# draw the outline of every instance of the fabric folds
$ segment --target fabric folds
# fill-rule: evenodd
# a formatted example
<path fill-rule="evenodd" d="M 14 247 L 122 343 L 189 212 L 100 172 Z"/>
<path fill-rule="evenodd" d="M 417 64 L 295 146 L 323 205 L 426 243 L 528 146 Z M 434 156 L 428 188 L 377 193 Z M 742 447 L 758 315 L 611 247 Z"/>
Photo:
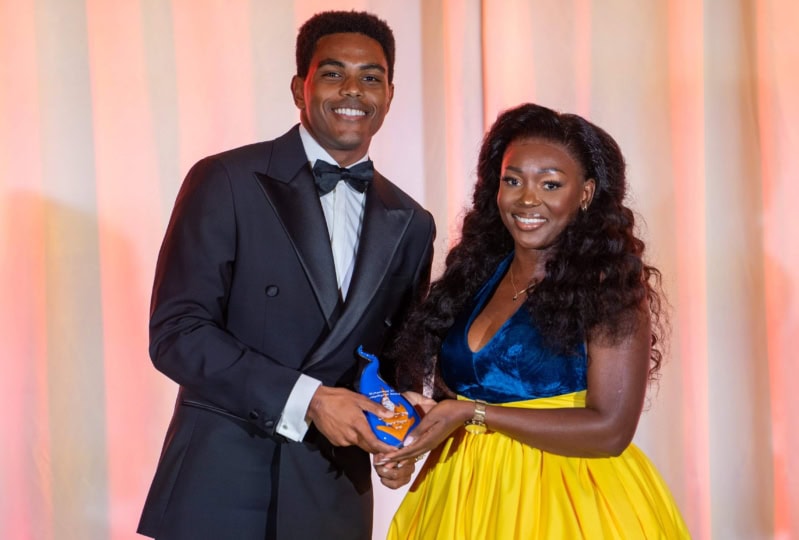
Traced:
<path fill-rule="evenodd" d="M 473 435 L 460 428 L 430 455 L 391 523 L 388 540 L 551 539 L 680 539 L 690 537 L 669 490 L 651 462 L 635 445 L 630 445 L 619 457 L 601 458 L 577 458 L 561 456 L 541 451 L 499 433 Z M 585 407 L 585 391 L 552 397 L 500 404 L 502 407 L 543 408 Z"/>

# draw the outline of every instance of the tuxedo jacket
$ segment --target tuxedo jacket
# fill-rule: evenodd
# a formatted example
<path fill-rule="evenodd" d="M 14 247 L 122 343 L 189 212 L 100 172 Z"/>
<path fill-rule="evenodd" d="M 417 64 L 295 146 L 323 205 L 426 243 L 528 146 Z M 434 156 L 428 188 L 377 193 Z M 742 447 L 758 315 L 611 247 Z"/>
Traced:
<path fill-rule="evenodd" d="M 372 519 L 371 465 L 368 454 L 355 447 L 333 447 L 312 425 L 303 442 L 290 442 L 275 432 L 287 399 L 301 372 L 318 379 L 325 385 L 351 387 L 358 373 L 357 346 L 378 354 L 411 301 L 428 288 L 435 230 L 431 214 L 377 172 L 366 192 L 364 216 L 356 263 L 346 302 L 340 300 L 326 222 L 297 125 L 281 137 L 207 157 L 192 168 L 181 186 L 159 255 L 153 289 L 150 326 L 150 355 L 155 367 L 180 385 L 175 409 L 138 529 L 141 534 L 166 539 L 370 539 Z"/>

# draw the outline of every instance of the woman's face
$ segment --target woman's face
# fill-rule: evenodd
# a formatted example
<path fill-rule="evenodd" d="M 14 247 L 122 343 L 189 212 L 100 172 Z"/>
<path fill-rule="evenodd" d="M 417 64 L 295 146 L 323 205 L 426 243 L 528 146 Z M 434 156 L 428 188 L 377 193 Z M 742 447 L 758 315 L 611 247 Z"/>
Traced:
<path fill-rule="evenodd" d="M 593 179 L 585 180 L 581 165 L 573 159 L 564 146 L 541 139 L 520 139 L 511 143 L 505 151 L 502 162 L 497 203 L 503 222 L 514 239 L 516 250 L 545 250 L 550 247 L 558 236 L 573 219 L 582 206 L 590 204 L 596 184 Z"/>

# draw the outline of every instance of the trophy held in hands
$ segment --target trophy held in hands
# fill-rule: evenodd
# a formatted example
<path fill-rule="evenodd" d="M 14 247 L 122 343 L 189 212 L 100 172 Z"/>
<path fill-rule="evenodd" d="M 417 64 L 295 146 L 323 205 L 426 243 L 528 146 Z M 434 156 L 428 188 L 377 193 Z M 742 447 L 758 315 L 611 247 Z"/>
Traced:
<path fill-rule="evenodd" d="M 401 447 L 405 438 L 420 422 L 421 418 L 412 405 L 404 397 L 381 378 L 379 374 L 379 359 L 374 355 L 366 352 L 359 346 L 357 353 L 368 362 L 360 375 L 359 390 L 363 394 L 395 414 L 392 418 L 384 419 L 365 411 L 366 416 L 373 431 L 380 440 L 393 446 Z"/>

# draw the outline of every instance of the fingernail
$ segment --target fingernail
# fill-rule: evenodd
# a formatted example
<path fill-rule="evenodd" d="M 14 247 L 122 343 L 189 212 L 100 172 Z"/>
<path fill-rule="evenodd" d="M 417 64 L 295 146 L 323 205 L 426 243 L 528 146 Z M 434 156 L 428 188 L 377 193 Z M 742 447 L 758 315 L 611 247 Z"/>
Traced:
<path fill-rule="evenodd" d="M 409 436 L 405 438 L 403 442 L 403 446 L 406 447 L 412 444 L 414 441 L 415 440 L 413 436 Z"/>
<path fill-rule="evenodd" d="M 403 467 L 403 463 L 401 462 L 397 464 L 396 467 L 397 468 L 401 468 Z"/>

